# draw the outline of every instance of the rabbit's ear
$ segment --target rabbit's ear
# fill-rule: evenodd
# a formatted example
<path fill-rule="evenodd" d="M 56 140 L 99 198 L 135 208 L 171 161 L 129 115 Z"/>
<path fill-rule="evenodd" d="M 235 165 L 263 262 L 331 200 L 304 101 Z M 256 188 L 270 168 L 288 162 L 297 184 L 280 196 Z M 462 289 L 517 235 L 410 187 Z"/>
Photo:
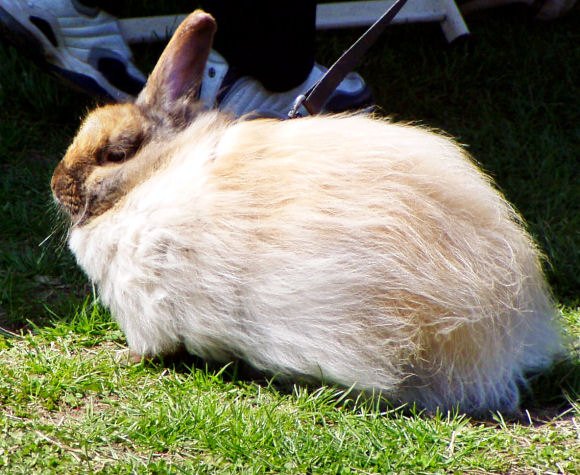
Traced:
<path fill-rule="evenodd" d="M 136 105 L 146 108 L 153 108 L 160 107 L 165 110 L 169 110 L 174 103 L 183 98 L 194 98 L 201 83 L 205 67 L 212 45 L 216 24 L 212 16 L 200 10 L 196 10 L 187 17 L 179 26 L 160 57 L 144 88 L 137 99 Z"/>

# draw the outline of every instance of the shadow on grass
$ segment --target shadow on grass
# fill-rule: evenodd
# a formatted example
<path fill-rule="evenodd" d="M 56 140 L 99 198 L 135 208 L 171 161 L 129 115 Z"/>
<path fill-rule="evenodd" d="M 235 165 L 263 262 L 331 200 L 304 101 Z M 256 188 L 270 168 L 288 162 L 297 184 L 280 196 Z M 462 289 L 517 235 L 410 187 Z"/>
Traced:
<path fill-rule="evenodd" d="M 263 371 L 259 370 L 242 360 L 236 360 L 226 364 L 210 362 L 184 351 L 170 356 L 148 360 L 142 362 L 153 370 L 168 370 L 183 374 L 188 374 L 194 371 L 202 371 L 214 378 L 218 378 L 223 382 L 241 386 L 256 385 L 271 388 L 282 394 L 291 395 L 303 391 L 313 394 L 325 387 L 334 394 L 332 404 L 351 411 L 375 411 L 385 414 L 397 414 L 403 416 L 416 416 L 421 415 L 429 417 L 441 415 L 427 412 L 408 405 L 396 405 L 383 397 L 333 385 L 327 385 L 306 380 L 300 381 L 279 378 Z M 573 406 L 580 396 L 580 348 L 574 348 L 567 357 L 559 361 L 546 371 L 531 376 L 529 386 L 522 389 L 522 397 L 519 413 L 502 415 L 491 413 L 487 416 L 470 417 L 472 420 L 494 425 L 502 424 L 506 422 L 536 427 L 562 420 L 570 420 L 574 417 Z M 461 415 L 461 411 L 454 411 L 452 415 Z"/>
<path fill-rule="evenodd" d="M 574 404 L 578 404 L 580 396 L 580 346 L 572 349 L 567 358 L 561 360 L 554 364 L 550 369 L 531 378 L 528 390 L 523 392 L 521 407 L 523 412 L 521 416 L 521 423 L 531 423 L 538 425 L 549 422 L 567 413 L 569 418 L 573 417 L 571 410 Z"/>

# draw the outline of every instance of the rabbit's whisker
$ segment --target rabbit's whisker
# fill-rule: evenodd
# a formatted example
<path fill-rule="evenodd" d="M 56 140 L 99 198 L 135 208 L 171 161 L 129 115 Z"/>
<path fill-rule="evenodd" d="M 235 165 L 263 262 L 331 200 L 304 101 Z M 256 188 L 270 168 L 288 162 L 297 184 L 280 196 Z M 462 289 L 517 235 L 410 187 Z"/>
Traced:
<path fill-rule="evenodd" d="M 41 247 L 50 239 L 56 234 L 56 230 L 52 232 L 46 237 L 38 244 L 38 247 Z"/>

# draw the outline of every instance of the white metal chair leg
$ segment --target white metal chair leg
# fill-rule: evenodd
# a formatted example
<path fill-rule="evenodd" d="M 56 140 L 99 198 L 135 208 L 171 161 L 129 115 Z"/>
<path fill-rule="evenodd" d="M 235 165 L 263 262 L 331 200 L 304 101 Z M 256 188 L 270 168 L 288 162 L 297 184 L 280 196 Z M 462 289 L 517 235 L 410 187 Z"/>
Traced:
<path fill-rule="evenodd" d="M 457 5 L 454 0 L 445 1 L 447 9 L 445 14 L 445 18 L 441 23 L 441 27 L 448 42 L 451 42 L 458 38 L 469 34 L 469 31 L 461 13 Z"/>
<path fill-rule="evenodd" d="M 410 0 L 402 9 L 394 20 L 392 24 L 434 22 L 440 22 L 445 38 L 450 42 L 458 37 L 470 33 L 454 0 Z M 376 21 L 395 0 L 373 0 L 371 1 L 341 2 L 321 4 L 317 6 L 316 28 L 320 30 L 369 26 Z M 169 38 L 186 15 L 170 15 L 166 16 L 120 19 L 121 29 L 126 40 L 131 43 L 138 42 L 153 42 Z"/>

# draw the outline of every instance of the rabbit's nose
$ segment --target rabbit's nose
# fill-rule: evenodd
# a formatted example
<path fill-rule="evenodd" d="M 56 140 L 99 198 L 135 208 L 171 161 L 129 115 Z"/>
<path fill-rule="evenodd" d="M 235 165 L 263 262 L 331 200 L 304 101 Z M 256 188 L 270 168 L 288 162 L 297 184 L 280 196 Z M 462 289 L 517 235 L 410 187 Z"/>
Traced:
<path fill-rule="evenodd" d="M 82 191 L 82 187 L 69 170 L 61 161 L 56 168 L 51 179 L 51 189 L 54 197 L 58 203 L 62 205 L 65 210 L 72 216 L 79 212 L 82 207 L 83 200 L 81 195 Z"/>

